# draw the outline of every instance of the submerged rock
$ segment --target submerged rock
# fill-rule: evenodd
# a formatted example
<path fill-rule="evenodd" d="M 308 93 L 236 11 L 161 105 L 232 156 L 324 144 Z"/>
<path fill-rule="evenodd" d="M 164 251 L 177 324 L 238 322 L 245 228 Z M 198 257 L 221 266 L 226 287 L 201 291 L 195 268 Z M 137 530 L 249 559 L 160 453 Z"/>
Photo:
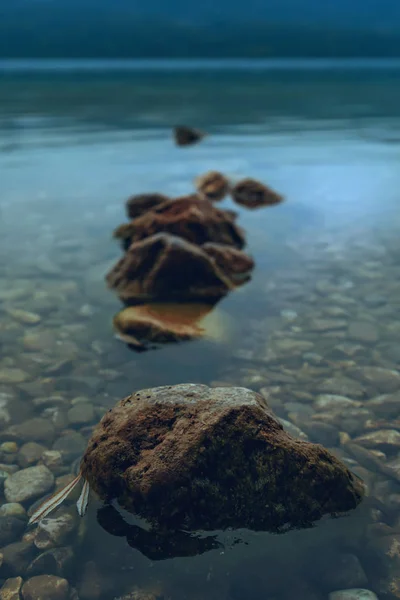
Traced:
<path fill-rule="evenodd" d="M 240 181 L 233 186 L 231 190 L 232 199 L 238 204 L 246 207 L 252 209 L 258 208 L 264 206 L 270 206 L 281 203 L 284 198 L 279 194 L 262 183 L 249 177 Z"/>
<path fill-rule="evenodd" d="M 45 465 L 40 465 L 31 467 L 19 471 L 7 478 L 4 485 L 4 492 L 7 502 L 12 503 L 20 503 L 28 501 L 43 495 L 51 490 L 54 485 L 54 476 Z"/>
<path fill-rule="evenodd" d="M 39 576 L 35 576 L 25 582 L 22 589 L 22 595 L 24 600 L 68 600 L 69 596 L 69 585 L 67 580 L 53 575 L 41 575 Z"/>
<path fill-rule="evenodd" d="M 215 319 L 211 320 L 208 317 L 213 309 L 213 305 L 209 304 L 189 303 L 184 304 L 176 303 L 155 303 L 128 307 L 119 312 L 114 318 L 114 327 L 121 340 L 135 346 L 142 346 L 150 342 L 157 344 L 190 340 L 205 337 L 215 338 Z"/>
<path fill-rule="evenodd" d="M 167 233 L 177 236 L 197 245 L 202 245 L 208 242 L 225 244 L 242 249 L 245 244 L 244 232 L 235 224 L 235 217 L 229 212 L 218 209 L 208 200 L 197 195 L 192 195 L 165 202 L 128 223 L 117 228 L 114 233 L 114 237 L 121 239 L 124 249 L 128 249 L 131 244 L 142 240 L 158 233 Z"/>
<path fill-rule="evenodd" d="M 199 142 L 207 135 L 206 133 L 194 128 L 182 125 L 174 126 L 173 132 L 174 140 L 177 146 L 187 146 L 192 145 Z"/>
<path fill-rule="evenodd" d="M 237 271 L 243 266 L 246 270 L 251 260 L 244 253 L 240 263 L 237 253 L 230 253 L 231 261 L 229 267 L 228 254 L 219 257 L 218 263 L 212 254 L 216 255 L 216 250 L 207 251 L 178 237 L 167 234 L 158 234 L 132 245 L 126 253 L 109 273 L 106 278 L 109 287 L 115 290 L 124 303 L 133 303 L 155 301 L 175 301 L 215 300 L 224 296 L 237 285 L 238 277 Z M 225 272 L 220 268 L 219 264 L 225 266 Z"/>
<path fill-rule="evenodd" d="M 271 531 L 308 526 L 325 515 L 335 515 L 354 509 L 362 499 L 365 487 L 342 463 L 321 446 L 292 438 L 265 406 L 265 401 L 260 395 L 243 388 L 210 388 L 202 385 L 184 384 L 144 390 L 124 399 L 105 415 L 93 433 L 81 465 L 81 473 L 96 493 L 105 501 L 116 498 L 125 509 L 146 519 L 155 526 L 173 530 L 214 530 L 232 527 Z"/>
<path fill-rule="evenodd" d="M 229 192 L 230 186 L 229 179 L 222 174 L 216 171 L 210 171 L 195 179 L 195 186 L 198 191 L 206 196 L 209 200 L 214 202 L 223 200 Z"/>
<path fill-rule="evenodd" d="M 134 219 L 140 216 L 144 213 L 162 204 L 171 200 L 169 197 L 159 193 L 146 193 L 132 196 L 127 200 L 126 205 L 126 212 L 129 219 Z"/>

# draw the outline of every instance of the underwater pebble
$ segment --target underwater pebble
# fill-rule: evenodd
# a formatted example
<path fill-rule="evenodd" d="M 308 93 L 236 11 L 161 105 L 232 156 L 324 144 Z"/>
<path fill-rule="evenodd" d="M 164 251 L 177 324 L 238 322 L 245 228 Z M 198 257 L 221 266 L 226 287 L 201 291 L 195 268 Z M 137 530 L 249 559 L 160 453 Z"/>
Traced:
<path fill-rule="evenodd" d="M 382 429 L 360 436 L 353 441 L 358 444 L 367 448 L 374 449 L 383 449 L 388 446 L 392 448 L 393 451 L 396 451 L 400 446 L 400 432 L 396 430 Z"/>
<path fill-rule="evenodd" d="M 329 600 L 379 600 L 375 593 L 369 590 L 365 589 L 348 589 L 346 590 L 341 590 L 333 592 L 329 594 Z"/>
<path fill-rule="evenodd" d="M 68 600 L 69 594 L 69 585 L 66 579 L 51 575 L 42 575 L 33 577 L 24 583 L 22 590 L 22 594 L 23 600 Z"/>
<path fill-rule="evenodd" d="M 355 401 L 347 397 L 339 395 L 329 394 L 324 394 L 318 396 L 314 403 L 314 407 L 318 410 L 325 411 L 346 410 L 344 409 L 361 407 L 362 403 L 358 401 Z"/>
<path fill-rule="evenodd" d="M 24 382 L 31 378 L 30 376 L 22 370 L 18 368 L 12 368 L 4 367 L 0 369 L 0 383 L 9 384 L 16 384 Z"/>
<path fill-rule="evenodd" d="M 4 485 L 4 491 L 7 502 L 24 502 L 45 494 L 51 490 L 54 485 L 54 475 L 43 465 L 39 465 L 21 470 L 7 478 Z"/>
<path fill-rule="evenodd" d="M 53 450 L 57 450 L 63 455 L 64 461 L 69 462 L 81 457 L 85 451 L 87 445 L 87 441 L 80 433 L 76 432 L 69 432 L 57 439 L 53 445 Z"/>
<path fill-rule="evenodd" d="M 395 392 L 400 389 L 400 374 L 398 371 L 377 367 L 360 367 L 351 371 L 351 376 L 366 384 L 371 388 L 371 386 L 375 389 L 377 393 L 382 393 L 382 394 Z"/>
<path fill-rule="evenodd" d="M 28 442 L 21 447 L 18 454 L 18 463 L 22 468 L 26 468 L 34 465 L 38 462 L 46 448 L 46 447 L 42 445 L 35 442 Z"/>
<path fill-rule="evenodd" d="M 16 541 L 23 534 L 26 525 L 24 521 L 19 518 L 12 516 L 0 516 L 0 547 L 3 547 Z"/>
<path fill-rule="evenodd" d="M 24 574 L 28 566 L 34 557 L 36 550 L 32 542 L 22 541 L 7 545 L 2 550 L 3 558 L 2 573 L 9 577 L 17 576 Z"/>
<path fill-rule="evenodd" d="M 14 454 L 19 451 L 18 450 L 18 445 L 14 442 L 5 442 L 0 445 L 0 451 L 5 453 L 8 454 Z"/>
<path fill-rule="evenodd" d="M 42 553 L 34 559 L 27 569 L 27 575 L 31 577 L 33 576 L 46 574 L 49 575 L 54 575 L 59 577 L 63 577 L 70 572 L 75 557 L 73 549 L 69 546 L 65 546 L 67 547 L 53 548 Z"/>
<path fill-rule="evenodd" d="M 5 516 L 10 516 L 17 517 L 24 520 L 27 519 L 27 515 L 26 511 L 23 506 L 19 503 L 6 503 L 0 506 L 0 517 Z"/>
<path fill-rule="evenodd" d="M 23 324 L 27 324 L 34 325 L 41 321 L 40 315 L 35 313 L 26 311 L 21 309 L 13 309 L 11 308 L 6 310 L 6 311 L 10 317 Z"/>
<path fill-rule="evenodd" d="M 374 324 L 369 322 L 355 321 L 350 324 L 348 330 L 348 337 L 352 340 L 356 342 L 371 343 L 376 343 L 379 339 L 379 330 Z"/>
<path fill-rule="evenodd" d="M 19 424 L 13 425 L 0 434 L 3 439 L 27 442 L 39 442 L 50 443 L 54 440 L 55 432 L 54 427 L 47 419 L 37 418 L 30 419 Z"/>
<path fill-rule="evenodd" d="M 7 579 L 0 590 L 0 600 L 20 600 L 21 596 L 20 594 L 22 587 L 23 583 L 23 579 L 20 577 L 11 578 Z"/>
<path fill-rule="evenodd" d="M 38 525 L 34 542 L 35 546 L 40 550 L 47 550 L 54 547 L 66 545 L 65 544 L 69 537 L 76 529 L 78 525 L 78 518 L 77 513 L 73 515 L 67 512 L 63 514 L 52 517 L 51 516 L 41 520 Z"/>
<path fill-rule="evenodd" d="M 42 453 L 41 457 L 41 461 L 51 472 L 58 473 L 63 466 L 63 457 L 60 451 L 54 450 L 47 450 Z"/>
<path fill-rule="evenodd" d="M 74 406 L 68 411 L 68 420 L 71 425 L 82 425 L 86 424 L 91 423 L 95 420 L 95 413 L 93 405 L 89 403 L 79 403 Z"/>

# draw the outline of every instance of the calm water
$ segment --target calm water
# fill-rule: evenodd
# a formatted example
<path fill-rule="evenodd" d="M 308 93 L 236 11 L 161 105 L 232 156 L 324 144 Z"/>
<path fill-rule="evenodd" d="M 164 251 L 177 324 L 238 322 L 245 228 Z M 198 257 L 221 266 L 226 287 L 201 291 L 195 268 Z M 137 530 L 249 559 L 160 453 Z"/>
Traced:
<path fill-rule="evenodd" d="M 94 502 L 79 533 L 57 544 L 73 548 L 74 558 L 69 568 L 36 572 L 65 575 L 82 599 L 108 600 L 138 589 L 153 595 L 131 595 L 135 598 L 246 600 L 325 599 L 338 589 L 365 588 L 381 598 L 400 597 L 400 556 L 389 557 L 384 548 L 400 533 L 400 428 L 395 399 L 389 398 L 391 410 L 375 398 L 400 391 L 396 378 L 400 360 L 399 213 L 400 168 L 400 66 L 391 64 L 243 65 L 132 66 L 90 65 L 46 66 L 0 64 L 0 322 L 1 338 L 0 387 L 5 407 L 10 400 L 19 410 L 10 411 L 13 425 L 39 415 L 53 424 L 55 435 L 73 448 L 55 474 L 70 473 L 94 422 L 121 397 L 141 388 L 185 382 L 226 383 L 267 390 L 274 410 L 292 432 L 328 446 L 368 483 L 370 497 L 355 513 L 337 521 L 327 521 L 310 530 L 281 535 L 248 535 L 248 544 L 234 545 L 235 533 L 225 535 L 226 546 L 195 557 L 155 560 L 127 529 L 123 532 Z M 110 234 L 125 219 L 124 200 L 133 193 L 157 191 L 173 196 L 191 192 L 193 178 L 212 168 L 234 177 L 258 177 L 285 195 L 286 203 L 267 210 L 237 212 L 257 267 L 251 282 L 222 301 L 217 307 L 219 339 L 166 347 L 141 354 L 134 353 L 113 335 L 112 317 L 122 306 L 104 284 L 104 275 L 122 253 Z M 173 146 L 170 128 L 179 121 L 203 128 L 211 134 L 202 144 L 184 150 Z M 18 454 L 11 455 L 0 449 L 3 463 L 21 465 L 21 447 L 28 439 L 52 449 L 54 436 L 18 437 Z M 95 409 L 78 423 L 71 420 L 69 409 L 80 402 Z M 355 439 L 368 455 L 357 459 L 346 451 L 346 440 Z M 27 577 L 26 565 L 0 573 L 3 580 L 12 575 Z M 38 323 L 29 324 L 16 308 L 36 314 Z M 322 405 L 321 394 L 334 394 L 337 404 Z M 326 424 L 332 437 L 323 437 L 314 422 Z M 389 477 L 381 465 L 390 465 L 398 475 Z M 3 422 L 2 441 L 13 440 Z M 361 437 L 383 431 L 371 441 Z M 385 370 L 368 374 L 370 366 Z M 229 200 L 220 206 L 233 209 Z"/>

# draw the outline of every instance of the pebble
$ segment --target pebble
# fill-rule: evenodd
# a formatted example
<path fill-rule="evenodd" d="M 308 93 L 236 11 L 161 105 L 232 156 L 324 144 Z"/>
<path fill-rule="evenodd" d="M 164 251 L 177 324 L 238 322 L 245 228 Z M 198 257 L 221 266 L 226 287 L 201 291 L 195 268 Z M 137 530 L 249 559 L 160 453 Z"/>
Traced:
<path fill-rule="evenodd" d="M 43 452 L 41 457 L 41 461 L 48 469 L 54 473 L 58 473 L 62 470 L 63 466 L 63 458 L 62 453 L 56 450 L 47 450 Z"/>
<path fill-rule="evenodd" d="M 315 422 L 310 421 L 302 424 L 302 429 L 312 442 L 321 444 L 327 447 L 335 447 L 339 445 L 339 433 L 337 429 L 333 426 L 326 423 L 320 422 Z"/>
<path fill-rule="evenodd" d="M 346 585 L 350 588 L 363 588 L 368 582 L 367 577 L 361 564 L 357 556 L 353 554 L 341 554 L 330 558 L 329 563 L 329 568 L 324 573 L 324 584 L 331 589 L 343 589 Z"/>
<path fill-rule="evenodd" d="M 9 384 L 15 384 L 22 383 L 30 379 L 30 376 L 25 372 L 18 368 L 14 368 L 4 367 L 0 369 L 0 383 Z"/>
<path fill-rule="evenodd" d="M 7 516 L 11 516 L 19 518 L 24 520 L 27 519 L 27 515 L 26 511 L 23 506 L 19 503 L 6 503 L 0 506 L 0 517 Z"/>
<path fill-rule="evenodd" d="M 1 436 L 9 440 L 13 440 L 27 442 L 35 442 L 52 443 L 55 436 L 55 430 L 52 424 L 48 420 L 37 417 L 39 418 L 33 418 L 16 425 L 10 427 L 0 434 Z"/>
<path fill-rule="evenodd" d="M 386 448 L 395 451 L 400 448 L 400 432 L 396 430 L 382 429 L 366 434 L 360 436 L 354 440 L 355 443 L 370 449 L 382 449 L 384 452 Z M 5 485 L 7 484 L 7 480 Z"/>
<path fill-rule="evenodd" d="M 18 540 L 23 533 L 25 529 L 26 523 L 18 517 L 12 516 L 0 516 L 0 547 L 3 547 L 14 542 Z"/>
<path fill-rule="evenodd" d="M 7 579 L 0 590 L 0 600 L 21 600 L 21 594 L 20 594 L 22 587 L 23 583 L 23 579 L 20 577 L 11 578 Z"/>
<path fill-rule="evenodd" d="M 347 326 L 347 321 L 342 319 L 313 319 L 308 326 L 310 331 L 320 332 L 345 329 Z"/>
<path fill-rule="evenodd" d="M 47 574 L 48 575 L 54 575 L 59 577 L 63 577 L 70 572 L 74 559 L 74 553 L 71 547 L 67 546 L 65 547 L 55 548 L 45 551 L 35 558 L 29 566 L 27 570 L 27 575 L 31 576 Z"/>
<path fill-rule="evenodd" d="M 333 592 L 329 594 L 329 600 L 379 600 L 375 593 L 367 589 L 347 589 L 345 590 L 341 590 Z"/>
<path fill-rule="evenodd" d="M 38 576 L 34 576 L 24 583 L 22 590 L 22 594 L 23 600 L 68 600 L 69 594 L 69 585 L 66 579 L 51 575 L 40 575 Z"/>
<path fill-rule="evenodd" d="M 360 367 L 351 371 L 351 376 L 369 386 L 369 389 L 374 388 L 376 392 L 382 394 L 395 392 L 400 389 L 400 374 L 398 371 L 377 367 Z"/>
<path fill-rule="evenodd" d="M 279 420 L 285 430 L 286 431 L 291 435 L 296 438 L 304 440 L 308 440 L 308 438 L 306 434 L 298 427 L 289 421 L 288 421 L 284 419 L 280 418 L 277 420 Z"/>
<path fill-rule="evenodd" d="M 34 557 L 35 553 L 35 548 L 32 542 L 22 541 L 7 545 L 2 550 L 3 558 L 2 573 L 10 577 L 23 575 Z"/>
<path fill-rule="evenodd" d="M 339 411 L 351 408 L 358 408 L 362 406 L 361 402 L 353 400 L 345 396 L 338 395 L 332 394 L 324 394 L 318 396 L 314 404 L 315 409 L 325 411 L 325 410 L 332 411 Z"/>
<path fill-rule="evenodd" d="M 22 468 L 26 468 L 34 465 L 38 462 L 42 455 L 46 451 L 46 447 L 42 445 L 35 442 L 28 442 L 21 447 L 18 456 L 18 463 Z"/>
<path fill-rule="evenodd" d="M 7 314 L 17 321 L 23 324 L 32 325 L 38 324 L 41 320 L 41 318 L 38 314 L 20 309 L 11 309 L 6 310 Z"/>
<path fill-rule="evenodd" d="M 39 522 L 36 532 L 34 544 L 40 550 L 47 550 L 56 547 L 63 546 L 71 535 L 76 529 L 78 525 L 77 517 L 67 512 L 57 516 L 45 518 Z"/>
<path fill-rule="evenodd" d="M 337 377 L 328 378 L 319 386 L 318 391 L 328 394 L 333 394 L 342 396 L 346 397 L 359 398 L 363 398 L 365 394 L 364 388 L 361 384 L 354 380 L 344 376 L 335 376 Z"/>
<path fill-rule="evenodd" d="M 68 420 L 71 425 L 82 425 L 92 423 L 95 419 L 95 413 L 93 405 L 89 403 L 79 403 L 74 406 L 68 411 Z"/>
<path fill-rule="evenodd" d="M 379 330 L 372 322 L 355 321 L 349 325 L 348 332 L 348 338 L 356 342 L 369 343 L 376 343 L 379 339 Z"/>
<path fill-rule="evenodd" d="M 43 465 L 39 465 L 21 470 L 7 478 L 4 485 L 4 491 L 7 502 L 25 502 L 34 499 L 43 495 L 50 491 L 54 485 L 54 476 L 48 468 Z"/>
<path fill-rule="evenodd" d="M 81 458 L 86 449 L 87 441 L 80 433 L 76 432 L 69 432 L 57 439 L 53 445 L 53 450 L 60 451 L 63 456 L 65 462 L 71 462 L 77 458 Z"/>
<path fill-rule="evenodd" d="M 5 442 L 0 445 L 0 451 L 5 453 L 8 454 L 13 454 L 17 452 L 18 452 L 18 445 L 14 442 Z"/>
<path fill-rule="evenodd" d="M 384 418 L 397 418 L 400 414 L 400 392 L 395 394 L 384 394 L 371 399 L 366 405 L 369 408 L 377 415 Z"/>

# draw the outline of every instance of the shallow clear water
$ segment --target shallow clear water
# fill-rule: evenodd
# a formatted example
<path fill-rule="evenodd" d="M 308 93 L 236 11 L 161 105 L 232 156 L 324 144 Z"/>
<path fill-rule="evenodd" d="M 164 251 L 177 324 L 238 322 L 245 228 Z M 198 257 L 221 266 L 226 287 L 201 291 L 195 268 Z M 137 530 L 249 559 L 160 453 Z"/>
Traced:
<path fill-rule="evenodd" d="M 384 393 L 399 394 L 395 374 L 367 377 L 362 368 L 377 367 L 397 372 L 400 360 L 399 330 L 400 286 L 398 282 L 400 158 L 400 69 L 395 66 L 290 66 L 272 68 L 156 68 L 47 70 L 0 68 L 0 327 L 1 335 L 0 390 L 4 406 L 13 399 L 12 425 L 40 415 L 54 424 L 56 435 L 28 438 L 51 449 L 54 439 L 79 430 L 87 440 L 94 422 L 119 399 L 138 389 L 182 382 L 227 383 L 264 391 L 279 417 L 304 431 L 312 441 L 329 445 L 310 424 L 323 421 L 340 435 L 330 446 L 368 483 L 370 496 L 353 515 L 280 536 L 251 534 L 247 544 L 231 545 L 235 534 L 229 534 L 224 553 L 220 548 L 199 556 L 154 562 L 129 545 L 129 534 L 115 537 L 99 525 L 95 501 L 84 521 L 85 535 L 61 543 L 74 548 L 75 562 L 64 574 L 83 598 L 111 599 L 137 587 L 164 598 L 214 598 L 230 600 L 289 598 L 324 598 L 339 589 L 366 588 L 381 597 L 400 597 L 400 556 L 390 557 L 380 548 L 400 534 L 400 496 L 399 445 L 397 439 L 359 443 L 372 454 L 359 462 L 346 452 L 346 435 L 354 439 L 372 431 L 400 431 L 399 417 L 374 401 Z M 258 177 L 285 195 L 287 202 L 269 209 L 246 211 L 225 200 L 220 206 L 237 210 L 256 264 L 252 281 L 218 304 L 221 339 L 170 346 L 137 355 L 113 336 L 112 318 L 122 305 L 105 285 L 103 276 L 122 253 L 110 234 L 125 219 L 124 200 L 133 193 L 157 191 L 173 196 L 191 192 L 193 178 L 213 168 L 233 177 Z M 172 144 L 171 127 L 180 121 L 206 129 L 211 135 L 198 146 L 182 149 Z M 83 396 L 95 411 L 80 423 L 71 421 L 69 410 Z M 322 393 L 351 398 L 352 406 L 321 409 L 318 399 Z M 0 448 L 2 465 L 26 466 L 20 459 L 24 439 L 19 436 L 14 454 Z M 78 449 L 55 471 L 57 476 L 71 471 L 72 460 L 81 457 Z M 39 314 L 38 323 L 30 324 L 15 309 Z M 22 567 L 10 573 L 0 569 L 0 577 L 30 574 Z M 3 422 L 2 442 L 15 439 L 8 432 L 9 422 Z M 398 468 L 394 477 L 382 472 L 382 464 Z M 306 342 L 294 348 L 281 340 Z M 37 398 L 58 396 L 44 405 Z"/>

